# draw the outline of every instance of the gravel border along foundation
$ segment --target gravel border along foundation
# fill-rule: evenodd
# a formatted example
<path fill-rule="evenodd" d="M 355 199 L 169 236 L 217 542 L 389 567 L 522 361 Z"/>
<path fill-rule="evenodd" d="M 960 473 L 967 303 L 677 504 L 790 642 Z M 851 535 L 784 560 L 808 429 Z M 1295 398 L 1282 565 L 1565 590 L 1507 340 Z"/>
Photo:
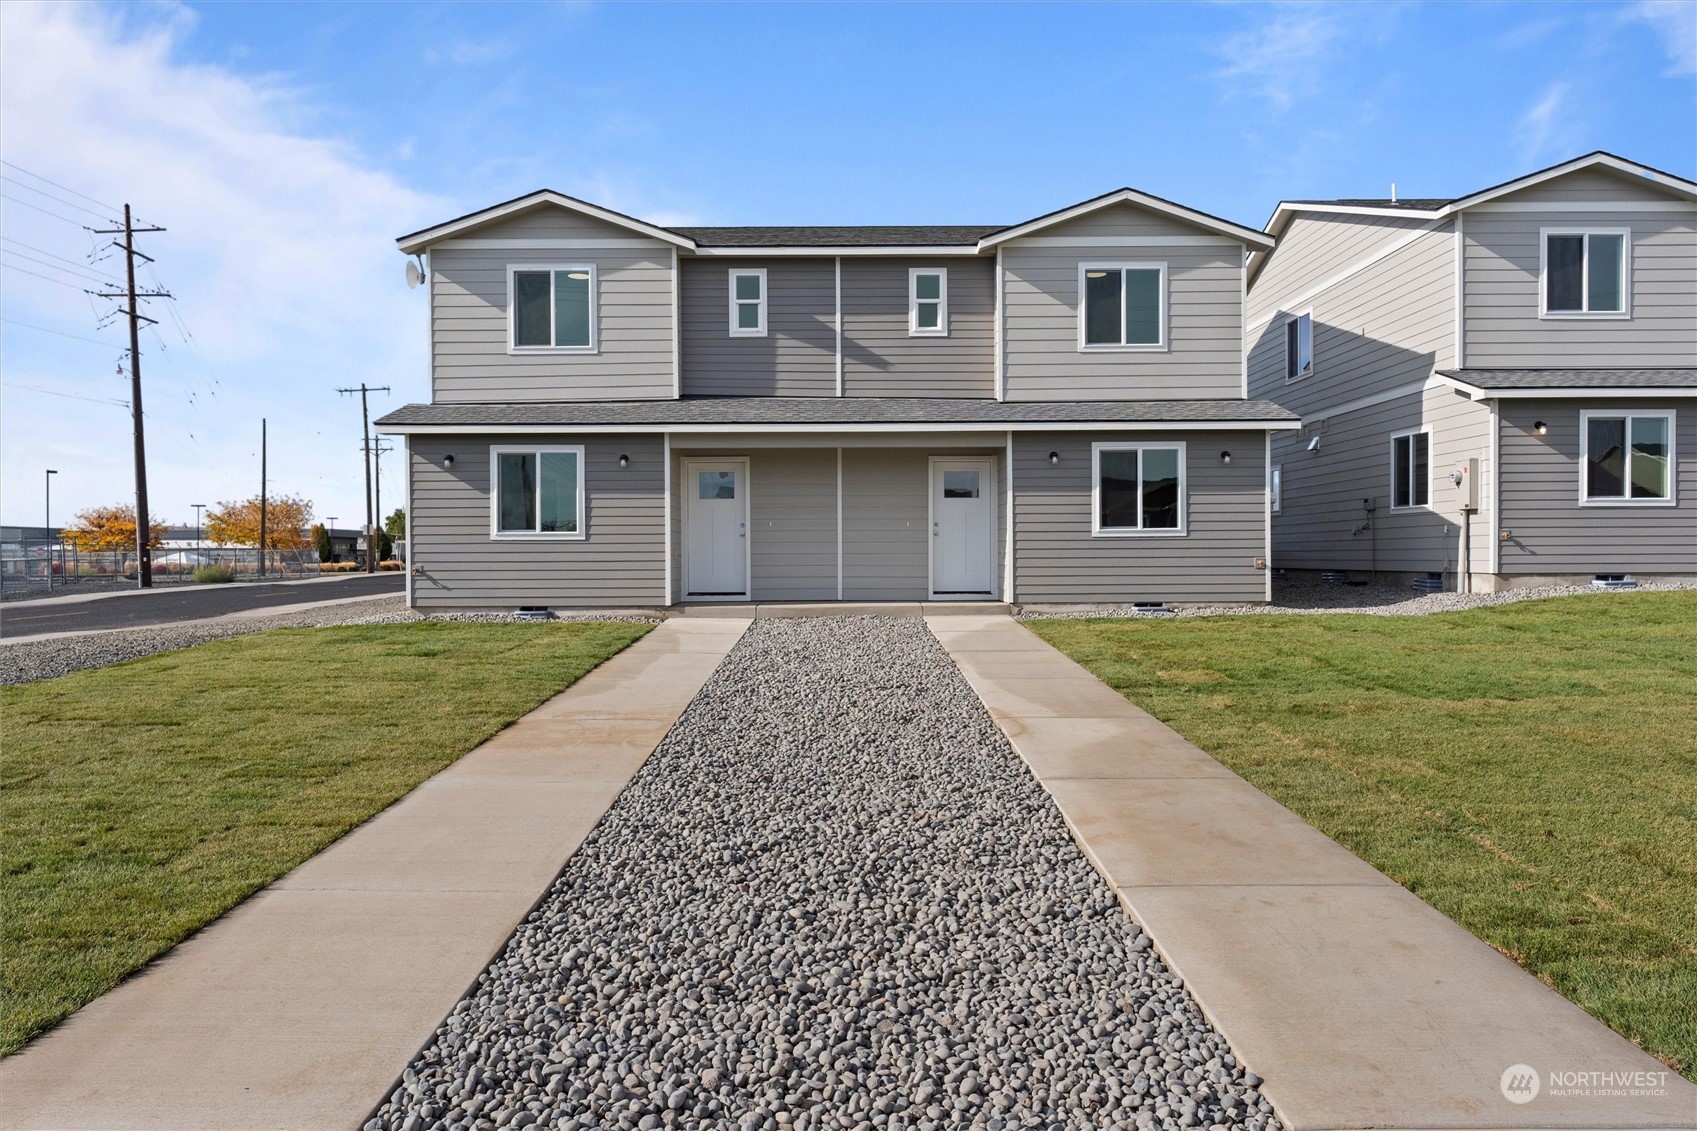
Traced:
<path fill-rule="evenodd" d="M 1393 616 L 1414 616 L 1514 603 L 1527 600 L 1574 595 L 1612 596 L 1620 592 L 1666 591 L 1697 588 L 1697 581 L 1677 580 L 1642 582 L 1636 590 L 1613 591 L 1573 585 L 1558 585 L 1516 588 L 1494 593 L 1420 593 L 1401 585 L 1379 584 L 1357 586 L 1304 580 L 1275 583 L 1273 603 L 1254 605 L 1187 605 L 1158 615 L 1128 607 L 1101 606 L 1091 610 L 1073 610 L 1057 612 L 1021 611 L 1016 618 L 1029 619 L 1144 616 L 1192 616 L 1350 613 Z"/>
<path fill-rule="evenodd" d="M 0 641 L 0 686 L 32 682 L 229 637 L 280 628 L 321 627 L 409 622 L 431 619 L 462 621 L 517 622 L 513 614 L 447 614 L 432 618 L 405 608 L 401 595 L 389 595 L 295 612 L 148 627 L 38 639 Z M 652 622 L 660 618 L 584 614 L 557 618 L 562 621 L 589 621 L 610 620 Z"/>
<path fill-rule="evenodd" d="M 624 1128 L 856 1129 L 1277 1127 L 1269 1104 L 1072 839 L 1055 804 L 1025 767 L 920 619 L 865 617 L 755 621 L 497 958 L 446 1019 L 366 1125 L 367 1131 Z"/>

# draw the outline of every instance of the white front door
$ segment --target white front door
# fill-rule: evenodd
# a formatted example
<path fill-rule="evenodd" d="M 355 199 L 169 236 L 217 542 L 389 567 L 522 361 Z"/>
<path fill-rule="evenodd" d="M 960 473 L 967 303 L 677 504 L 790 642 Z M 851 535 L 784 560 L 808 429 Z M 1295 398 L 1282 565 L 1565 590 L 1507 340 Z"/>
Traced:
<path fill-rule="evenodd" d="M 744 459 L 692 459 L 683 461 L 685 597 L 722 598 L 748 596 L 748 461 Z"/>
<path fill-rule="evenodd" d="M 934 458 L 931 462 L 931 515 L 932 521 L 931 590 L 937 598 L 981 598 L 993 596 L 995 557 L 993 461 L 987 458 Z"/>

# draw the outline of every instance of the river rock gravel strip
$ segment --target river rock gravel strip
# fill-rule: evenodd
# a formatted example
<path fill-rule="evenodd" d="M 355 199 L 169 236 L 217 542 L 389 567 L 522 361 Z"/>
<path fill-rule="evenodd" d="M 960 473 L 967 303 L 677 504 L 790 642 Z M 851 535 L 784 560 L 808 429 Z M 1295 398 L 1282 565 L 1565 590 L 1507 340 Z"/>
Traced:
<path fill-rule="evenodd" d="M 368 1131 L 517 1128 L 939 1129 L 943 1128 L 1277 1127 L 1267 1100 L 1074 843 L 1056 806 L 1018 758 L 922 621 L 908 617 L 757 621 L 737 644 L 496 959 L 435 1033 L 367 1123 Z"/>

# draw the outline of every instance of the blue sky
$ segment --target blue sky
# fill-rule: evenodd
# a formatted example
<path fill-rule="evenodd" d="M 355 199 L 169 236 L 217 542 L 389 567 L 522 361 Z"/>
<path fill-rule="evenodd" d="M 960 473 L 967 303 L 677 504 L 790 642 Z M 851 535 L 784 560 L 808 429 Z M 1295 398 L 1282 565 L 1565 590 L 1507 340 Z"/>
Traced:
<path fill-rule="evenodd" d="M 360 507 L 357 410 L 333 389 L 363 380 L 395 389 L 378 407 L 426 398 L 423 294 L 405 290 L 394 235 L 546 185 L 665 223 L 1011 223 L 1126 183 L 1258 227 L 1281 197 L 1383 195 L 1454 196 L 1599 147 L 1688 177 L 1697 176 L 1697 4 L 927 5 L 6 5 L 0 12 L 0 157 L 8 162 L 0 215 L 7 269 L 0 279 L 0 513 L 7 522 L 41 522 L 41 468 L 57 466 L 55 517 L 128 495 L 128 426 L 117 369 L 120 336 L 75 284 L 116 264 L 86 260 L 92 244 L 78 224 L 127 199 L 171 232 L 148 238 L 187 332 L 171 317 L 144 346 L 154 510 L 168 520 L 256 488 L 258 418 L 270 418 L 274 489 L 304 494 L 347 526 Z"/>

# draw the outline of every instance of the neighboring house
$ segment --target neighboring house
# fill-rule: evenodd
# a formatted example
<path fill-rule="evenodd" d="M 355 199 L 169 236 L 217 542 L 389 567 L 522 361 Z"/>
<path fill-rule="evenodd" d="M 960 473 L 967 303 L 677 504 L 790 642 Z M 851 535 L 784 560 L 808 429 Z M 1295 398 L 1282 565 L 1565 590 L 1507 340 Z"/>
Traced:
<path fill-rule="evenodd" d="M 696 601 L 981 600 L 1028 603 L 1264 601 L 1271 595 L 1267 566 L 1270 434 L 1297 425 L 1294 413 L 1246 396 L 1242 349 L 1244 258 L 1273 244 L 1264 234 L 1128 188 L 1015 226 L 666 228 L 545 190 L 400 238 L 402 252 L 428 258 L 432 399 L 382 417 L 381 431 L 406 437 L 411 603 L 425 608 L 659 605 Z"/>
<path fill-rule="evenodd" d="M 1247 307 L 1249 396 L 1275 400 L 1301 414 L 1303 429 L 1275 435 L 1274 564 L 1287 570 L 1386 571 L 1481 591 L 1551 579 L 1697 574 L 1697 184 L 1601 152 L 1456 199 L 1286 201 L 1266 226 L 1278 248 L 1251 255 Z"/>

